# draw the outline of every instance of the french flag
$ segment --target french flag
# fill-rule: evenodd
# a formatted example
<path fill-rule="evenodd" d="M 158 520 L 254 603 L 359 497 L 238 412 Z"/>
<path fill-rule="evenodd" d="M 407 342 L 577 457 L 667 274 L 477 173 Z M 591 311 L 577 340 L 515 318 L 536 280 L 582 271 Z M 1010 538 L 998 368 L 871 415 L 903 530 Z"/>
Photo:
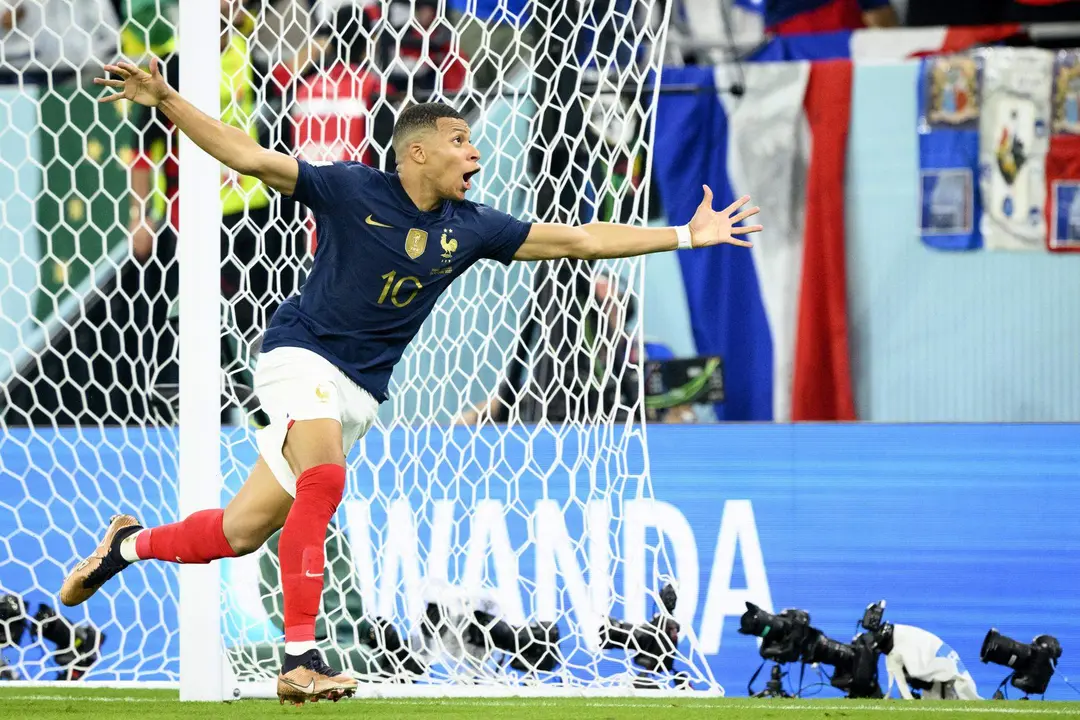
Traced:
<path fill-rule="evenodd" d="M 746 92 L 740 98 L 726 91 L 734 82 L 727 68 L 665 68 L 663 84 L 698 87 L 698 92 L 661 93 L 657 112 L 653 162 L 662 202 L 672 225 L 688 223 L 702 197 L 704 183 L 713 188 L 717 210 L 748 193 L 762 209 L 760 221 L 766 230 L 754 236 L 753 250 L 726 245 L 678 253 L 697 353 L 723 357 L 726 401 L 716 407 L 719 419 L 742 421 L 855 420 L 855 414 L 849 358 L 846 301 L 844 190 L 846 151 L 851 109 L 852 65 L 847 61 L 754 64 L 745 67 Z"/>

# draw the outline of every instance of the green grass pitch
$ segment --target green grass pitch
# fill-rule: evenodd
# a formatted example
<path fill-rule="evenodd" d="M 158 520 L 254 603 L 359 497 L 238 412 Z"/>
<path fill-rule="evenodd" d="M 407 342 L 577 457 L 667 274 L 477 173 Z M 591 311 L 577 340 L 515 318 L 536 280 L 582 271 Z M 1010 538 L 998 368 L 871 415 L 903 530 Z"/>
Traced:
<path fill-rule="evenodd" d="M 677 718 L 700 720 L 783 720 L 931 720 L 938 717 L 960 720 L 1014 720 L 1080 717 L 1080 703 L 1044 702 L 928 702 L 819 700 L 676 699 L 637 697 L 606 699 L 453 699 L 384 700 L 350 699 L 334 703 L 324 701 L 299 708 L 279 705 L 276 700 L 246 700 L 229 703 L 180 703 L 176 691 L 152 691 L 9 686 L 0 688 L 0 718 L 41 720 L 52 718 L 87 720 L 126 718 L 133 720 L 197 719 L 202 718 L 356 717 L 368 720 L 396 719 L 567 720 L 641 720 Z"/>

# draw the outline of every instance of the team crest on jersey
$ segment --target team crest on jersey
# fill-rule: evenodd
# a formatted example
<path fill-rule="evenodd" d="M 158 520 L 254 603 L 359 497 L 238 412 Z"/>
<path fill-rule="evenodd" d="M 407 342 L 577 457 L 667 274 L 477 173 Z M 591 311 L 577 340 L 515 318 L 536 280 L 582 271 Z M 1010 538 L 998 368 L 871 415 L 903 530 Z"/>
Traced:
<path fill-rule="evenodd" d="M 452 237 L 453 229 L 445 229 L 440 240 L 440 244 L 444 252 L 441 256 L 445 261 L 451 260 L 458 247 L 458 241 Z"/>
<path fill-rule="evenodd" d="M 1053 99 L 1052 124 L 1054 133 L 1080 135 L 1080 51 L 1073 50 L 1061 53 L 1056 61 L 1053 89 Z"/>
<path fill-rule="evenodd" d="M 414 228 L 409 230 L 406 238 L 405 247 L 406 253 L 411 259 L 415 259 L 421 256 L 425 252 L 428 236 L 428 232 Z"/>
<path fill-rule="evenodd" d="M 976 59 L 966 56 L 948 56 L 933 60 L 926 75 L 927 85 L 924 90 L 927 94 L 927 119 L 931 125 L 941 124 L 952 126 L 966 125 L 976 122 L 980 113 L 979 103 L 980 68 Z"/>

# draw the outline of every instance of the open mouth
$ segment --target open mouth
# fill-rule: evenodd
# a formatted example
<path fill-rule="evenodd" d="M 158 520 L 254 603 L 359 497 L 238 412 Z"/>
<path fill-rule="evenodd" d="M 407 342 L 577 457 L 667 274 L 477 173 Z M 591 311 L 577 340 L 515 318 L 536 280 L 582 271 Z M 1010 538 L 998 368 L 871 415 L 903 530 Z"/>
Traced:
<path fill-rule="evenodd" d="M 466 191 L 471 190 L 471 179 L 480 171 L 477 169 L 466 173 L 463 176 L 463 184 Z"/>

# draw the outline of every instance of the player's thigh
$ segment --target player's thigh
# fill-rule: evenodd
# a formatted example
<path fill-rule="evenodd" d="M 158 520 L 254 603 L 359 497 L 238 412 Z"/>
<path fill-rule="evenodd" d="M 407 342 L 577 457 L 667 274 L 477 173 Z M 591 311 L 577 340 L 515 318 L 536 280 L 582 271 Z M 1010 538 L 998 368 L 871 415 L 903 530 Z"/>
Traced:
<path fill-rule="evenodd" d="M 298 476 L 309 468 L 328 463 L 345 464 L 341 443 L 345 401 L 338 388 L 342 376 L 339 370 L 322 357 L 305 349 L 284 346 L 262 354 L 258 361 L 254 377 L 255 391 L 262 407 L 269 419 L 269 424 L 256 433 L 256 440 L 260 454 L 274 477 L 288 494 L 295 497 Z"/>
<path fill-rule="evenodd" d="M 345 456 L 343 449 L 342 424 L 337 420 L 324 418 L 320 419 L 299 420 L 292 422 L 287 432 L 282 452 L 293 474 L 298 477 L 306 470 L 322 465 L 329 464 L 345 465 Z"/>
<path fill-rule="evenodd" d="M 282 452 L 292 471 L 297 477 L 306 470 L 325 464 L 345 465 L 348 452 L 374 423 L 378 409 L 378 402 L 367 392 L 342 375 L 335 378 L 334 387 L 340 406 L 340 420 L 324 419 L 297 420 L 291 423 L 288 430 Z"/>
<path fill-rule="evenodd" d="M 255 375 L 255 389 L 271 423 L 256 434 L 259 450 L 271 471 L 288 494 L 295 496 L 297 479 L 304 472 L 319 465 L 334 464 L 344 466 L 346 455 L 353 445 L 374 423 L 379 403 L 323 357 L 305 349 L 286 347 L 272 350 L 260 358 Z"/>
<path fill-rule="evenodd" d="M 255 551 L 275 532 L 282 527 L 293 502 L 293 498 L 282 486 L 274 476 L 264 459 L 260 456 L 255 466 L 240 490 L 226 506 L 223 518 L 223 531 L 232 549 L 242 555 Z"/>

